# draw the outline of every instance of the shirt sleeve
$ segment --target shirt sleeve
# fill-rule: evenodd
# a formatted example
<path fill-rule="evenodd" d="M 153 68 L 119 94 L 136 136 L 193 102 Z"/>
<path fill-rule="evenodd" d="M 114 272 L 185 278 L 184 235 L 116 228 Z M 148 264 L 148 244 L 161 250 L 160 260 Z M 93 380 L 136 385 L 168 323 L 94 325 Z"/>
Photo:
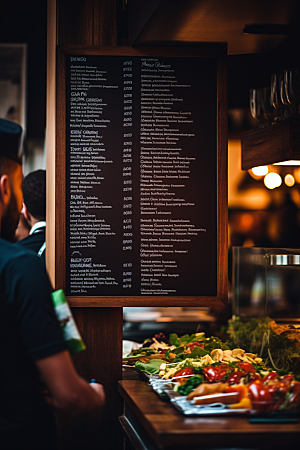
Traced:
<path fill-rule="evenodd" d="M 52 289 L 43 264 L 39 257 L 29 252 L 25 252 L 10 260 L 7 272 L 9 290 L 8 295 L 10 306 L 12 307 L 17 329 L 19 331 L 22 343 L 19 344 L 24 346 L 31 359 L 34 361 L 56 354 L 67 349 L 65 341 L 63 337 L 60 325 L 56 317 L 51 297 L 51 293 Z"/>

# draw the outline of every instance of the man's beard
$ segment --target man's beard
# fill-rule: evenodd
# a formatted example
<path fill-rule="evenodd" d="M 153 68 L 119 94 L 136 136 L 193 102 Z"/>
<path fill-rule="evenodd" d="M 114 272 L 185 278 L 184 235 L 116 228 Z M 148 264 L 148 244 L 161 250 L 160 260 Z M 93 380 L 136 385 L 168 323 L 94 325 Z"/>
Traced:
<path fill-rule="evenodd" d="M 8 241 L 13 242 L 14 240 L 14 236 L 16 228 L 17 228 L 20 215 L 19 210 L 18 212 L 17 200 L 13 192 L 11 198 L 11 199 L 6 212 L 1 221 L 1 238 L 2 238 Z"/>

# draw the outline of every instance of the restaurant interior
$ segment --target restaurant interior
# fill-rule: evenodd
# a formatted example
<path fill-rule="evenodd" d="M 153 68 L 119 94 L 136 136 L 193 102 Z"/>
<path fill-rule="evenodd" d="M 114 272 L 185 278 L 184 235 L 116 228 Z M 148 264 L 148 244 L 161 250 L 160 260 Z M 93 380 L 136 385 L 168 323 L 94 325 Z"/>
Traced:
<path fill-rule="evenodd" d="M 243 8 L 236 7 L 236 2 L 209 1 L 203 2 L 191 1 L 183 2 L 156 1 L 148 11 L 135 1 L 127 2 L 118 1 L 118 38 L 121 45 L 173 45 L 179 42 L 188 42 L 193 45 L 200 42 L 227 42 L 228 50 L 227 66 L 228 74 L 228 199 L 229 301 L 231 300 L 232 270 L 232 247 L 238 246 L 255 247 L 300 248 L 300 170 L 299 166 L 275 166 L 261 159 L 262 173 L 241 169 L 241 136 L 256 129 L 258 121 L 250 113 L 250 90 L 270 86 L 272 73 L 283 73 L 284 69 L 299 66 L 299 1 L 247 1 Z M 26 44 L 26 129 L 24 174 L 39 168 L 46 168 L 45 144 L 46 126 L 46 79 L 47 1 L 34 0 L 27 2 L 15 0 L 0 6 L 0 44 Z M 179 331 L 190 331 L 194 328 L 196 319 L 189 309 L 175 308 L 167 311 L 162 308 L 124 308 L 124 339 L 145 339 L 148 334 L 163 327 L 167 333 L 174 325 Z M 212 322 L 209 312 L 206 307 L 200 314 L 205 326 Z M 272 182 L 272 174 L 280 175 L 278 179 Z M 1 60 L 1 71 L 6 70 Z M 171 11 L 172 20 L 166 20 Z M 0 78 L 4 79 L 6 75 L 2 72 Z"/>
<path fill-rule="evenodd" d="M 244 301 L 242 292 L 236 295 L 238 247 L 251 252 L 251 248 L 274 249 L 300 249 L 300 155 L 296 156 L 299 165 L 274 165 L 270 148 L 260 152 L 259 161 L 255 166 L 242 170 L 243 146 L 243 136 L 262 128 L 270 129 L 282 113 L 272 105 L 272 113 L 262 118 L 251 108 L 250 91 L 271 87 L 272 74 L 283 74 L 285 69 L 300 67 L 300 2 L 296 0 L 249 0 L 242 2 L 235 0 L 186 0 L 182 2 L 175 0 L 157 0 L 150 3 L 137 0 L 116 0 L 117 45 L 142 46 L 173 46 L 183 44 L 193 46 L 203 43 L 214 43 L 227 42 L 228 112 L 228 307 L 160 306 L 123 307 L 123 354 L 127 354 L 135 343 L 140 344 L 147 338 L 161 332 L 167 336 L 172 332 L 181 335 L 201 331 L 223 337 L 223 329 L 233 314 L 256 315 L 266 314 L 259 296 L 265 296 L 264 275 L 255 275 L 251 281 L 252 302 L 250 306 L 238 303 Z M 0 106 L 2 115 L 5 93 L 5 79 L 7 75 L 5 50 L 8 44 L 26 44 L 24 107 L 25 143 L 24 175 L 39 168 L 46 169 L 46 133 L 47 43 L 47 0 L 12 0 L 0 3 Z M 296 280 L 293 271 L 292 284 L 287 276 L 272 297 L 274 303 L 280 292 L 288 286 L 291 291 L 292 303 L 277 309 L 277 305 L 269 311 L 278 318 L 284 318 L 287 322 L 300 317 L 299 307 L 294 308 L 293 303 L 299 291 L 299 275 Z M 78 11 L 86 5 L 96 2 L 72 1 L 59 1 L 62 9 L 71 7 Z M 300 95 L 298 91 L 298 108 L 300 103 Z M 69 11 L 70 22 L 73 13 Z"/>

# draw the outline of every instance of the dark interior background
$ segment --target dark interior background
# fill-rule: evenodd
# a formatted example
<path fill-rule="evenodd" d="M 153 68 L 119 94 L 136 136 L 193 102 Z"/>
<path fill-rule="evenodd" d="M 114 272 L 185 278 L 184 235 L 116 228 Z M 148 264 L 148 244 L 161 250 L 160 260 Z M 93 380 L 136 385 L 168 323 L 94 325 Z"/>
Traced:
<path fill-rule="evenodd" d="M 210 13 L 214 29 L 209 29 L 210 22 L 205 24 L 195 31 L 191 43 L 207 41 L 205 33 L 212 33 L 222 29 L 224 38 L 221 42 L 227 41 L 226 32 L 231 39 L 242 39 L 242 31 L 247 23 L 261 23 L 270 22 L 270 16 L 273 11 L 280 8 L 287 9 L 282 21 L 277 11 L 278 23 L 289 23 L 293 25 L 286 35 L 268 35 L 268 47 L 258 45 L 254 53 L 245 48 L 245 53 L 228 52 L 228 78 L 229 136 L 238 136 L 252 129 L 254 125 L 249 109 L 249 89 L 270 85 L 271 73 L 280 72 L 289 67 L 300 67 L 300 0 L 263 0 L 248 0 L 244 2 L 232 0 L 211 0 L 210 2 L 198 0 L 154 0 L 150 3 L 137 0 L 128 0 L 117 0 L 118 4 L 118 45 L 131 45 L 132 35 L 129 23 L 139 26 L 145 18 L 143 11 L 139 11 L 138 6 L 149 8 L 156 4 L 155 14 L 150 14 L 145 23 L 145 37 L 140 33 L 133 44 L 138 45 L 148 37 L 154 37 L 155 43 L 149 38 L 147 45 L 177 45 L 176 39 L 160 42 L 160 37 L 173 27 L 173 32 L 181 21 L 180 8 L 197 8 L 202 5 L 211 4 Z M 27 140 L 44 139 L 46 122 L 46 47 L 47 25 L 47 0 L 12 0 L 0 2 L 0 43 L 28 43 L 27 55 Z M 234 236 L 235 240 L 232 245 L 241 246 L 247 237 L 251 238 L 255 245 L 261 246 L 273 244 L 265 240 L 261 228 L 267 220 L 278 222 L 278 208 L 275 204 L 273 209 L 262 211 L 229 210 L 229 223 L 242 222 L 245 215 L 252 220 L 253 226 L 245 231 L 246 235 L 241 235 L 241 229 L 238 225 Z M 294 237 L 300 235 L 297 223 L 299 216 L 299 210 L 288 198 L 288 203 L 283 205 L 285 209 L 289 207 L 288 213 L 284 209 L 282 215 L 284 224 L 292 224 L 293 231 L 289 228 L 285 234 L 289 238 L 293 238 L 292 243 L 300 246 L 299 238 L 296 244 Z M 241 191 L 247 189 L 254 181 L 246 171 Z M 214 17 L 218 12 L 218 3 L 223 1 L 227 9 L 224 16 Z M 251 13 L 246 21 L 240 17 L 241 11 L 246 6 Z M 73 0 L 74 8 L 79 8 L 82 3 L 90 0 Z M 160 20 L 159 14 L 170 14 L 169 20 Z M 229 252 L 229 279 L 231 279 L 231 252 Z M 239 110 L 239 121 L 234 120 L 236 110 Z M 231 28 L 231 17 L 235 22 L 236 28 Z M 277 243 L 278 247 L 285 246 L 282 241 Z M 197 31 L 202 34 L 197 42 Z M 62 5 L 68 1 L 61 0 Z M 187 38 L 185 45 L 190 44 Z M 149 336 L 149 329 L 145 333 Z M 174 323 L 171 328 L 174 332 Z"/>
<path fill-rule="evenodd" d="M 45 127 L 46 67 L 46 28 L 47 0 L 31 0 L 27 2 L 22 0 L 12 0 L 8 2 L 0 2 L 0 43 L 28 43 L 28 60 L 27 87 L 28 91 L 27 104 L 27 112 L 28 138 L 40 138 L 44 137 Z M 271 72 L 282 72 L 284 68 L 299 66 L 300 46 L 299 30 L 300 26 L 294 26 L 292 34 L 282 37 L 282 43 L 261 53 L 235 54 L 228 54 L 228 93 L 229 109 L 248 108 L 250 88 L 270 85 Z M 128 30 L 128 6 L 126 0 L 119 0 L 119 43 L 127 45 L 129 41 Z M 299 24 L 300 18 L 299 14 L 300 4 L 297 0 L 287 3 L 287 9 L 290 3 L 294 5 L 292 21 Z M 283 2 L 276 0 L 272 2 L 273 7 Z M 79 7 L 80 0 L 74 1 L 74 8 Z M 246 122 L 239 126 L 246 127 L 250 125 Z M 234 125 L 230 122 L 230 131 Z M 177 1 L 173 2 L 175 8 Z M 246 24 L 241 23 L 241 28 Z M 134 0 L 130 4 L 134 5 Z M 167 3 L 162 1 L 157 3 Z M 157 34 L 159 38 L 159 29 Z"/>
<path fill-rule="evenodd" d="M 0 43 L 24 43 L 28 44 L 27 51 L 27 138 L 39 139 L 44 137 L 46 121 L 46 22 L 47 0 L 32 0 L 28 1 L 14 0 L 9 2 L 0 2 Z"/>

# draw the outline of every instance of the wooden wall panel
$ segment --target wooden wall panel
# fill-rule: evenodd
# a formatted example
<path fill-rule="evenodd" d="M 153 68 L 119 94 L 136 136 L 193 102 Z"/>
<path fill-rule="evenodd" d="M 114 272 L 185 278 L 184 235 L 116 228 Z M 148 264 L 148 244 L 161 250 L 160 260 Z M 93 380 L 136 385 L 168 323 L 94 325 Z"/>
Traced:
<path fill-rule="evenodd" d="M 56 52 L 56 62 L 60 72 L 56 77 L 56 134 L 55 139 L 56 143 L 55 148 L 55 226 L 55 285 L 56 289 L 63 288 L 65 287 L 65 271 L 66 235 L 66 219 L 65 215 L 66 207 L 66 138 L 65 131 L 66 115 L 65 108 L 62 103 L 61 100 L 65 94 L 65 67 L 61 53 Z"/>
<path fill-rule="evenodd" d="M 93 20 L 94 0 L 57 0 L 57 45 L 65 45 L 69 44 L 76 45 L 93 45 L 93 32 L 94 34 Z"/>
<path fill-rule="evenodd" d="M 58 27 L 57 40 L 57 45 L 117 45 L 117 2 L 110 0 L 57 0 L 57 23 Z"/>
<path fill-rule="evenodd" d="M 46 241 L 47 245 L 46 258 L 46 265 L 49 276 L 53 286 L 55 285 L 55 262 L 56 258 L 55 251 L 55 239 L 52 238 L 55 236 L 55 168 L 56 120 L 56 2 L 52 0 L 48 0 L 47 9 L 47 86 L 46 109 L 46 165 L 47 169 L 46 186 L 47 197 L 46 208 L 46 218 L 47 222 L 46 233 Z"/>
<path fill-rule="evenodd" d="M 117 2 L 113 1 L 109 0 L 104 0 L 100 1 L 94 0 L 93 23 L 94 30 L 93 41 L 93 45 L 98 45 L 111 46 L 117 45 L 117 39 L 118 41 L 117 32 L 117 3 L 120 7 L 121 2 Z"/>
<path fill-rule="evenodd" d="M 218 67 L 217 95 L 218 109 L 218 121 L 217 126 L 218 134 L 217 138 L 218 146 L 218 164 L 217 171 L 219 196 L 218 197 L 218 216 L 217 220 L 218 226 L 218 264 L 218 296 L 223 298 L 228 296 L 228 100 L 227 77 L 227 67 L 226 56 L 219 58 Z M 225 272 L 226 276 L 221 275 Z"/>
<path fill-rule="evenodd" d="M 105 415 L 102 420 L 101 425 L 102 429 L 108 429 L 112 428 L 109 422 L 114 422 L 113 415 L 120 405 L 120 400 L 117 393 L 117 380 L 122 379 L 122 368 L 120 363 L 122 356 L 122 349 L 119 344 L 122 340 L 123 329 L 122 324 L 123 317 L 122 308 L 90 308 L 82 310 L 82 308 L 74 308 L 73 313 L 77 324 L 81 332 L 84 341 L 89 343 L 87 350 L 74 356 L 74 361 L 82 376 L 89 381 L 92 377 L 104 384 L 107 400 Z"/>
<path fill-rule="evenodd" d="M 60 450 L 89 449 L 93 448 L 118 450 L 122 448 L 122 438 L 118 421 L 118 416 L 122 415 L 122 401 L 117 391 L 117 381 L 122 379 L 121 358 L 121 348 L 119 344 L 122 340 L 122 308 L 115 308 L 74 308 L 73 314 L 83 339 L 88 349 L 73 356 L 73 360 L 79 373 L 87 382 L 93 378 L 104 385 L 107 401 L 104 414 L 95 417 L 82 420 L 67 420 L 61 416 L 57 417 Z"/>

